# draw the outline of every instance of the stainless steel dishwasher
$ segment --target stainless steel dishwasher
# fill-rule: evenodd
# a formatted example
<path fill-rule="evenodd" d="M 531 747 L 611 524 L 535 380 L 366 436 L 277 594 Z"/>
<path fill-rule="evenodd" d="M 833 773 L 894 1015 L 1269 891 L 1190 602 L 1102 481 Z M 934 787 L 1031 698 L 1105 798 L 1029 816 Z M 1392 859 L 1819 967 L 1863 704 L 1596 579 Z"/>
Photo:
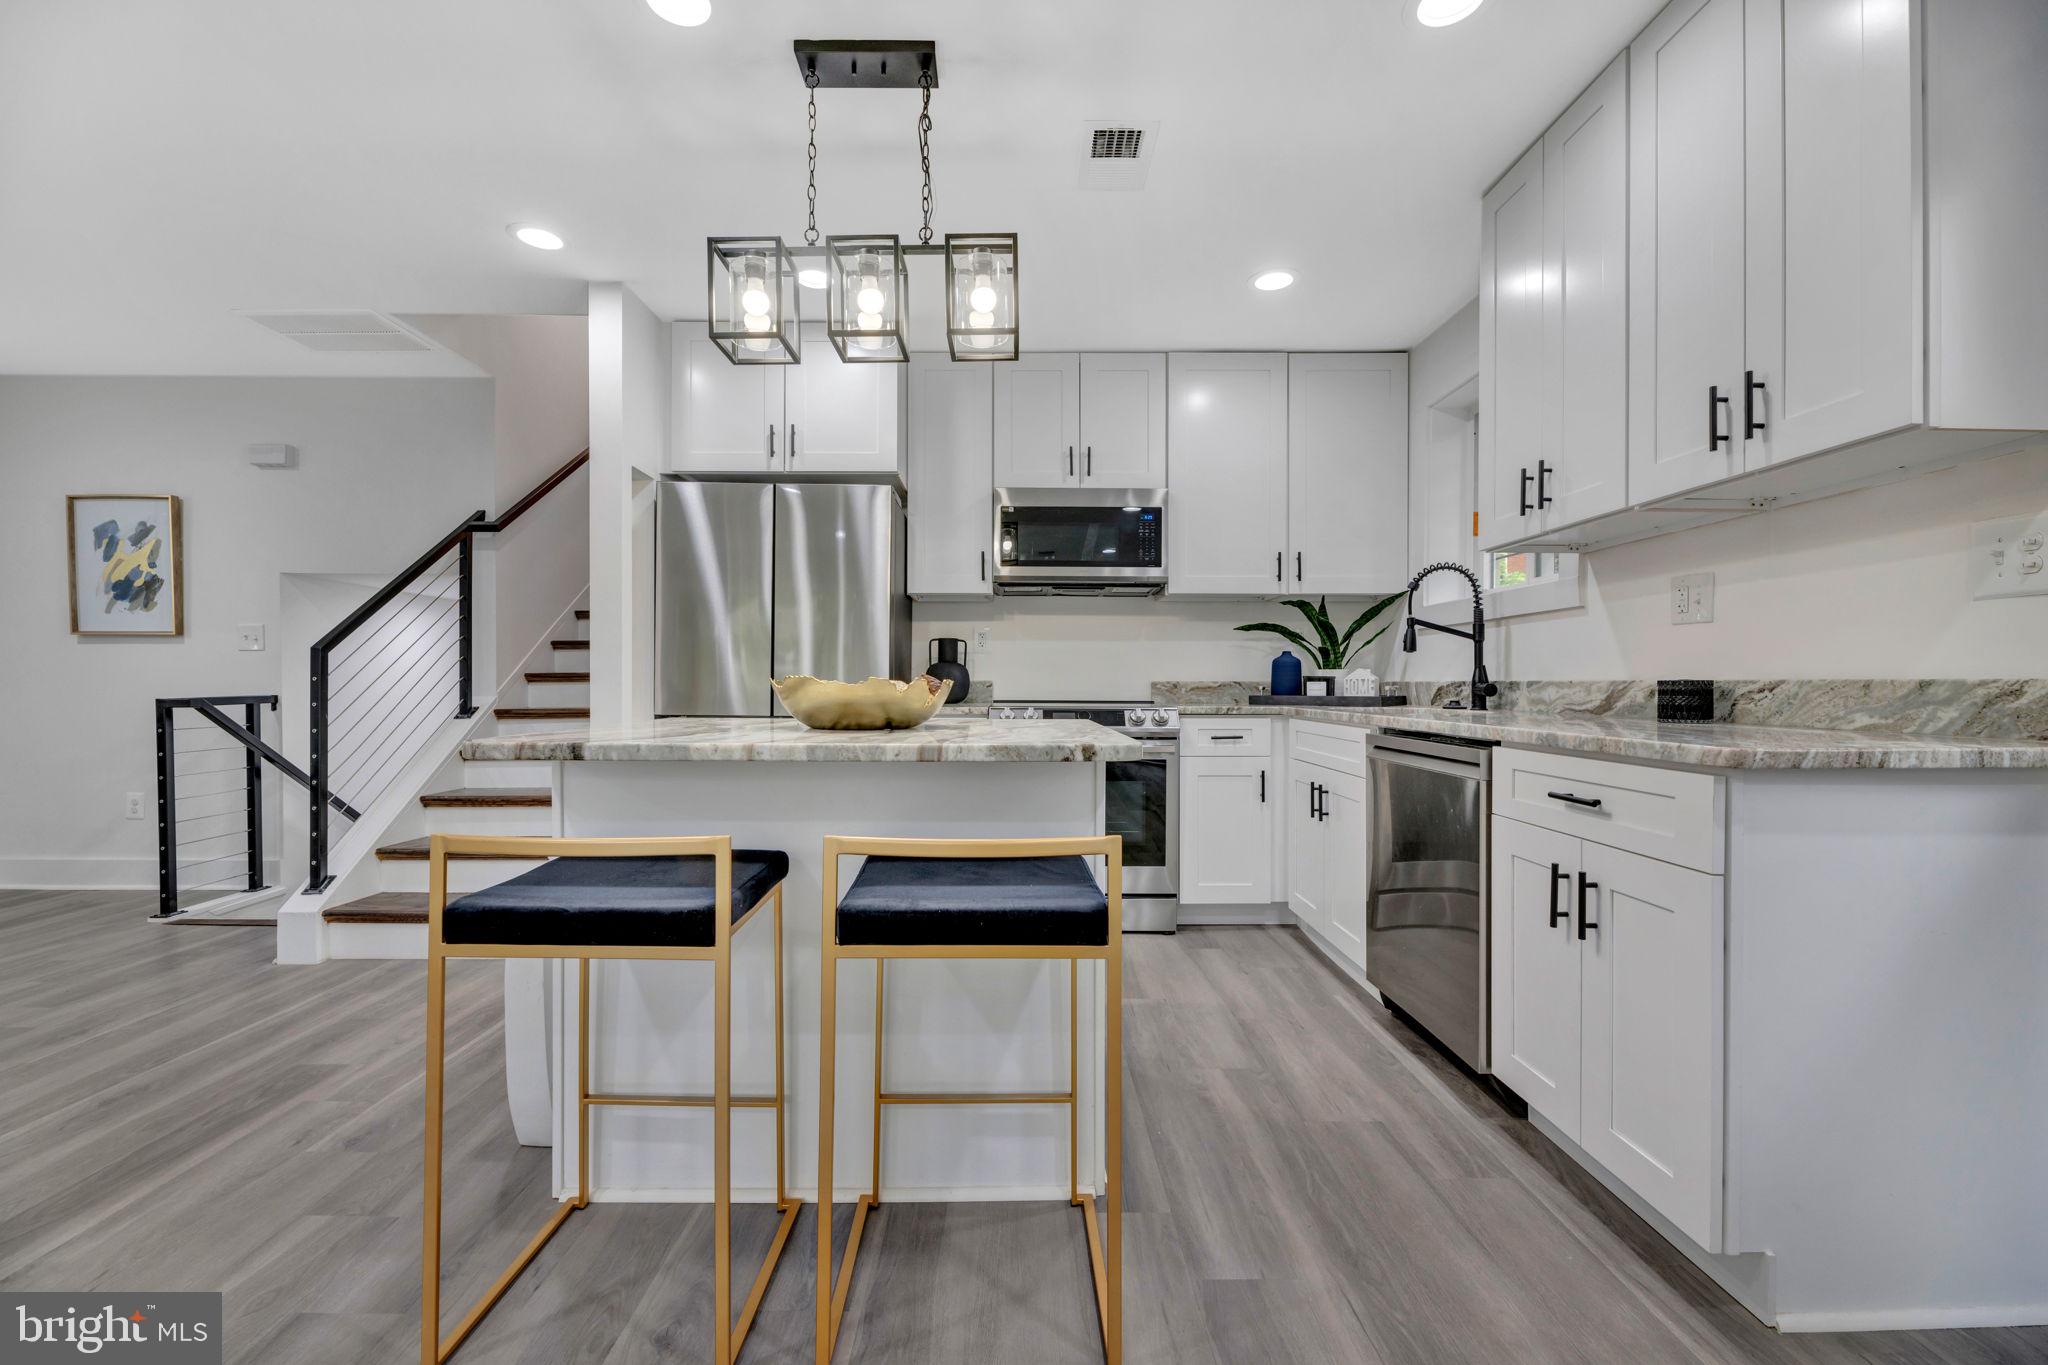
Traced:
<path fill-rule="evenodd" d="M 1368 748 L 1372 784 L 1371 883 L 1366 930 L 1367 977 L 1385 999 L 1479 1073 L 1490 1073 L 1489 964 L 1490 744 L 1392 731 L 1374 735 Z"/>

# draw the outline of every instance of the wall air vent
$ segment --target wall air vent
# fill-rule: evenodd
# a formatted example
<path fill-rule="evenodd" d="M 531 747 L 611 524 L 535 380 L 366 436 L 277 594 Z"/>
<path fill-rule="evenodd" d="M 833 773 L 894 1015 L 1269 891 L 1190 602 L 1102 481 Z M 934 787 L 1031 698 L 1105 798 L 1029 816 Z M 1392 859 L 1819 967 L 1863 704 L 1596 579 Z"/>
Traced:
<path fill-rule="evenodd" d="M 430 344 L 393 319 L 370 310 L 329 310 L 297 312 L 271 311 L 245 311 L 242 315 L 257 324 L 313 350 L 327 352 L 405 352 L 434 350 Z"/>
<path fill-rule="evenodd" d="M 1081 188 L 1099 190 L 1135 190 L 1143 188 L 1156 152 L 1157 124 L 1118 120 L 1091 120 L 1082 127 L 1082 152 L 1079 182 Z"/>

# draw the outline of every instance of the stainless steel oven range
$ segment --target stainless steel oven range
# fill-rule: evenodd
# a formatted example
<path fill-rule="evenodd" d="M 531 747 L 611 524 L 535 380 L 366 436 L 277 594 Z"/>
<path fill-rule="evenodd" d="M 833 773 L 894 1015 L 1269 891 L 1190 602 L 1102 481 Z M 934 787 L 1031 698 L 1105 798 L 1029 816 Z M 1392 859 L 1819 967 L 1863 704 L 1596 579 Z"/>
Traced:
<path fill-rule="evenodd" d="M 1141 704 L 1045 702 L 994 705 L 989 713 L 993 719 L 1087 719 L 1140 740 L 1146 751 L 1143 758 L 1105 764 L 1106 832 L 1124 837 L 1123 926 L 1127 932 L 1175 932 L 1178 918 L 1178 709 Z"/>

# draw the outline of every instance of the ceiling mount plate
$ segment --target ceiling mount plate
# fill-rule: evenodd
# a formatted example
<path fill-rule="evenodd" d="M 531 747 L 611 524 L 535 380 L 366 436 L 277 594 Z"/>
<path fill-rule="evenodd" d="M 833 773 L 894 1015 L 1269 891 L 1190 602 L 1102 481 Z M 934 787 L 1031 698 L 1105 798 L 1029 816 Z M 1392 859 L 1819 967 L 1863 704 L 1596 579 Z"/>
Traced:
<path fill-rule="evenodd" d="M 806 78 L 815 70 L 820 88 L 895 89 L 918 89 L 922 72 L 930 70 L 932 86 L 938 85 L 935 42 L 924 40 L 821 40 L 799 39 L 793 43 L 800 74 Z"/>

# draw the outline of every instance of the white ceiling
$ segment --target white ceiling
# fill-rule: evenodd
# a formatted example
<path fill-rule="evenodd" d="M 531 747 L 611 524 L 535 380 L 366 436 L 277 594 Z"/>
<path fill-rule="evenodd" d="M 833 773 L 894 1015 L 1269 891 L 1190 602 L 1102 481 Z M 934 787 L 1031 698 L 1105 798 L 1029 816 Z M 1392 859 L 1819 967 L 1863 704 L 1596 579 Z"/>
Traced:
<path fill-rule="evenodd" d="M 939 42 L 941 85 L 933 100 L 936 229 L 1021 232 L 1026 348 L 1405 348 L 1475 292 L 1479 193 L 1659 7 L 1660 0 L 1493 0 L 1462 25 L 1431 31 L 1412 22 L 1409 0 L 960 0 L 950 3 L 720 0 L 709 24 L 686 30 L 659 21 L 641 0 L 208 0 L 186 4 L 0 0 L 0 373 L 474 374 L 452 354 L 340 355 L 307 351 L 235 315 L 237 309 L 372 308 L 394 313 L 582 312 L 587 280 L 625 279 L 663 316 L 701 316 L 707 234 L 803 231 L 804 110 L 793 37 L 930 37 Z M 918 206 L 914 92 L 820 92 L 820 229 L 916 233 Z M 1156 162 L 1137 193 L 1080 190 L 1078 135 L 1090 119 L 1157 123 Z M 537 253 L 505 235 L 512 221 L 547 224 L 569 240 L 565 251 Z M 1249 289 L 1250 274 L 1276 264 L 1297 272 L 1295 288 L 1268 296 Z"/>

